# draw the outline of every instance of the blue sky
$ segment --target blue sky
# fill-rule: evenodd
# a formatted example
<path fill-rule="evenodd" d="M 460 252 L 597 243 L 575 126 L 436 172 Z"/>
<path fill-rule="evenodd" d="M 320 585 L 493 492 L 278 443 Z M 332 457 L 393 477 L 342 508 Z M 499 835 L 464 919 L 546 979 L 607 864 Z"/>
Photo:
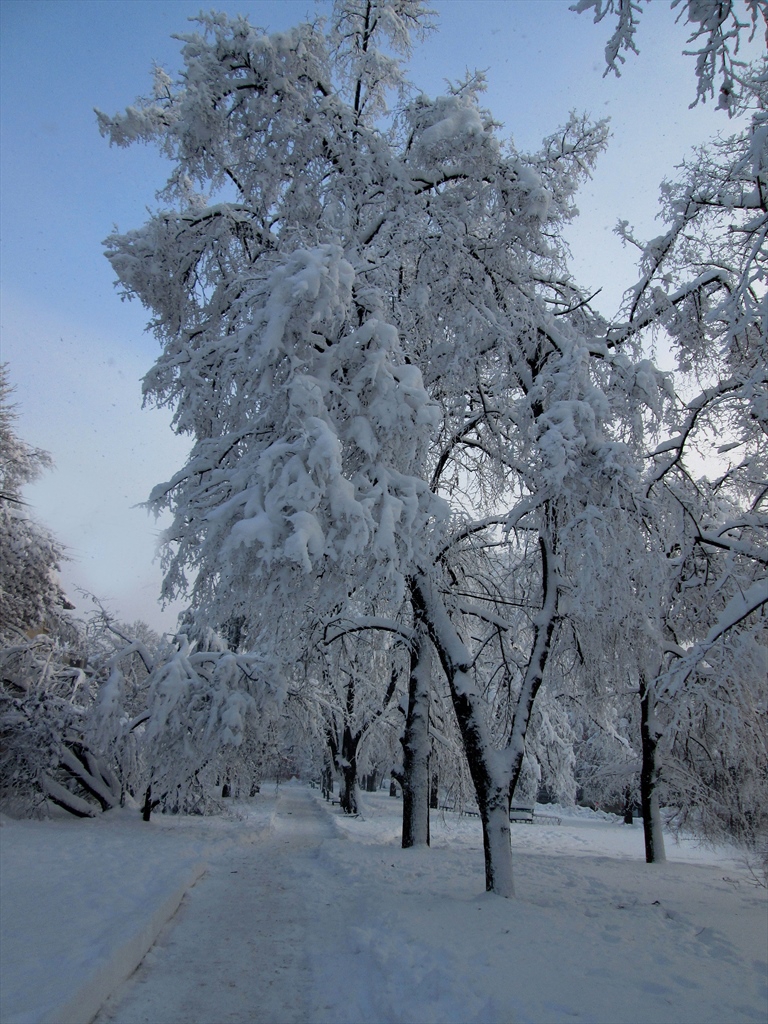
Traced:
<path fill-rule="evenodd" d="M 111 149 L 96 129 L 94 106 L 114 114 L 149 89 L 151 65 L 159 63 L 172 73 L 178 69 L 179 43 L 170 35 L 187 30 L 201 3 L 173 0 L 1 0 L 0 5 L 0 172 L 2 183 L 0 329 L 3 361 L 8 362 L 19 408 L 18 432 L 24 439 L 51 452 L 57 468 L 27 492 L 36 513 L 68 547 L 71 559 L 62 572 L 65 584 L 80 612 L 87 608 L 76 587 L 93 591 L 127 621 L 139 617 L 171 629 L 177 610 L 160 613 L 156 603 L 162 571 L 152 562 L 158 526 L 136 505 L 182 464 L 187 443 L 171 435 L 168 412 L 141 409 L 140 380 L 157 356 L 157 342 L 144 332 L 146 310 L 120 301 L 100 243 L 116 224 L 122 231 L 140 225 L 164 180 L 163 162 L 149 148 Z M 632 276 L 632 259 L 611 232 L 620 216 L 652 236 L 658 186 L 693 145 L 732 127 L 711 104 L 688 110 L 695 91 L 691 59 L 680 56 L 686 34 L 664 3 L 654 2 L 641 19 L 640 57 L 629 57 L 621 78 L 603 77 L 603 49 L 610 28 L 568 11 L 569 0 L 437 0 L 438 30 L 416 50 L 409 73 L 419 89 L 434 95 L 469 69 L 487 70 L 486 104 L 521 149 L 530 149 L 566 119 L 571 108 L 612 119 L 613 142 L 579 200 L 582 217 L 570 234 L 576 277 L 591 288 L 604 287 L 598 302 L 611 315 Z M 212 4 L 273 31 L 329 11 L 329 4 L 296 0 Z"/>

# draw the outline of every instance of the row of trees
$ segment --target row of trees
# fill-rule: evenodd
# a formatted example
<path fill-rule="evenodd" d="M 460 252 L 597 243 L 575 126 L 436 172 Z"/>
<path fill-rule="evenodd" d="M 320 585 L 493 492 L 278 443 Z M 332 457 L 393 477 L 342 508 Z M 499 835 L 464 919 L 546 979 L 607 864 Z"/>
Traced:
<path fill-rule="evenodd" d="M 765 284 L 768 166 L 766 63 L 743 68 L 732 53 L 734 4 L 686 4 L 700 43 L 729 73 L 728 109 L 745 125 L 732 137 L 704 150 L 662 192 L 666 234 L 647 243 L 620 229 L 640 251 L 640 280 L 629 290 L 621 322 L 606 322 L 569 274 L 562 231 L 574 214 L 574 195 L 606 143 L 607 125 L 574 115 L 533 154 L 518 153 L 482 106 L 483 76 L 470 76 L 433 101 L 411 91 L 404 69 L 412 41 L 431 28 L 430 13 L 418 0 L 338 0 L 329 26 L 303 25 L 271 38 L 244 20 L 211 14 L 184 41 L 184 75 L 177 84 L 157 70 L 153 95 L 115 118 L 99 114 L 101 130 L 117 145 L 154 141 L 174 165 L 159 208 L 142 228 L 108 239 L 108 255 L 125 292 L 149 307 L 163 352 L 145 381 L 145 398 L 174 410 L 174 428 L 193 440 L 188 463 L 151 495 L 150 506 L 174 516 L 165 541 L 165 597 L 187 595 L 192 610 L 177 651 L 150 669 L 153 711 L 139 727 L 157 749 L 176 741 L 200 764 L 217 736 L 235 750 L 274 729 L 340 773 L 342 807 L 355 812 L 357 771 L 391 763 L 404 786 L 404 844 L 428 842 L 428 789 L 437 764 L 461 786 L 464 757 L 483 824 L 487 888 L 513 895 L 508 805 L 521 788 L 631 800 L 638 780 L 649 860 L 664 859 L 659 801 L 679 808 L 682 821 L 712 835 L 728 830 L 751 842 L 766 829 L 765 538 L 768 313 Z M 130 734 L 122 669 L 101 687 L 101 748 L 116 751 Z M 674 378 L 656 369 L 647 354 L 658 334 L 670 337 L 680 370 Z M 635 5 L 620 5 L 617 37 L 632 47 Z M 719 460 L 706 478 L 691 469 L 701 450 Z M 700 93 L 713 90 L 710 57 L 698 63 Z M 614 5 L 581 3 L 602 19 Z"/>
<path fill-rule="evenodd" d="M 24 443 L 16 433 L 7 366 L 0 367 L 0 791 L 5 810 L 29 815 L 41 811 L 49 800 L 77 816 L 91 816 L 118 806 L 142 805 L 146 818 L 157 803 L 168 809 L 204 809 L 210 802 L 210 786 L 233 778 L 248 791 L 258 786 L 264 771 L 277 776 L 282 768 L 302 769 L 301 762 L 282 763 L 276 727 L 280 699 L 271 676 L 266 675 L 258 658 L 231 653 L 222 639 L 209 630 L 181 636 L 172 644 L 141 623 L 121 625 L 87 594 L 82 597 L 94 610 L 83 619 L 73 616 L 74 608 L 63 592 L 57 575 L 65 552 L 48 531 L 34 519 L 23 499 L 23 487 L 51 465 L 49 455 Z M 260 724 L 246 731 L 249 715 Z"/>

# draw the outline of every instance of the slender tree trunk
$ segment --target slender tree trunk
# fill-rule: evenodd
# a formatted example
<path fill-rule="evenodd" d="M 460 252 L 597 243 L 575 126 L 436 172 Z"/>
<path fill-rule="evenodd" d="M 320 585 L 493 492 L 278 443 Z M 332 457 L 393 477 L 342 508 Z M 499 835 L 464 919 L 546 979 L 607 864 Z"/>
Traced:
<path fill-rule="evenodd" d="M 548 532 L 539 535 L 539 546 L 542 564 L 542 585 L 543 597 L 542 608 L 535 624 L 533 643 L 525 674 L 523 678 L 513 718 L 509 748 L 511 759 L 511 776 L 509 796 L 511 802 L 522 770 L 527 732 L 534 703 L 542 682 L 547 661 L 550 653 L 557 612 L 558 580 L 555 565 L 554 545 Z"/>
<path fill-rule="evenodd" d="M 628 784 L 625 790 L 624 797 L 623 820 L 624 824 L 632 825 L 634 823 L 634 819 L 632 797 L 632 787 Z"/>
<path fill-rule="evenodd" d="M 476 792 L 483 830 L 486 884 L 486 890 L 508 898 L 514 896 L 514 888 L 509 817 L 510 783 L 507 758 L 495 750 L 485 727 L 470 673 L 471 656 L 452 623 L 441 599 L 425 578 L 413 583 L 412 595 L 417 618 L 423 618 L 436 649 L 448 681 L 459 728 Z"/>
<path fill-rule="evenodd" d="M 483 829 L 487 890 L 506 897 L 514 895 L 509 815 L 510 799 L 519 778 L 524 756 L 526 735 L 534 702 L 542 682 L 554 632 L 559 588 L 553 537 L 556 533 L 555 527 L 551 525 L 538 536 L 542 567 L 542 608 L 535 621 L 533 643 L 514 714 L 509 744 L 503 752 L 495 749 L 485 726 L 480 699 L 476 693 L 471 673 L 471 655 L 454 626 L 440 596 L 425 577 L 412 581 L 412 597 L 416 618 L 422 617 L 437 651 L 450 686 L 452 700 L 470 771 L 475 787 Z"/>
<path fill-rule="evenodd" d="M 510 797 L 510 784 L 506 758 L 494 757 L 497 752 L 487 740 L 483 724 L 473 702 L 456 687 L 465 681 L 458 678 L 451 687 L 453 701 L 471 775 L 475 788 L 483 830 L 486 890 L 508 898 L 514 896 L 514 887 L 509 815 Z"/>
<path fill-rule="evenodd" d="M 342 737 L 341 752 L 337 765 L 341 774 L 341 780 L 339 802 L 343 811 L 348 814 L 358 814 L 357 750 L 361 734 L 352 732 L 349 726 L 345 726 Z"/>
<path fill-rule="evenodd" d="M 333 771 L 333 755 L 330 757 L 326 754 L 324 763 L 321 774 L 321 791 L 324 798 L 328 801 L 334 790 Z"/>
<path fill-rule="evenodd" d="M 666 861 L 662 824 L 658 796 L 658 785 L 660 770 L 658 755 L 658 742 L 660 737 L 656 720 L 653 690 L 645 678 L 641 678 L 640 688 L 641 706 L 641 736 L 642 762 L 640 778 L 641 804 L 644 832 L 646 863 L 661 863 Z"/>
<path fill-rule="evenodd" d="M 429 719 L 431 668 L 431 645 L 423 627 L 418 627 L 411 654 L 408 706 L 405 730 L 401 741 L 403 748 L 403 797 L 402 848 L 429 845 Z"/>
<path fill-rule="evenodd" d="M 430 794 L 429 803 L 430 809 L 439 809 L 439 777 L 437 771 L 431 773 L 430 778 Z"/>

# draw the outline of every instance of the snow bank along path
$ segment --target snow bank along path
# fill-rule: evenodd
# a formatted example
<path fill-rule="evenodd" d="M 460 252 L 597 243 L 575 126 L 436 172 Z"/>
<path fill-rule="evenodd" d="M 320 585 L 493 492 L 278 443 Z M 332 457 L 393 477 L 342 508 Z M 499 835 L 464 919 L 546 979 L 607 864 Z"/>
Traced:
<path fill-rule="evenodd" d="M 250 842 L 227 849 L 210 863 L 204 883 L 192 892 L 120 997 L 107 1003 L 97 1021 L 198 1024 L 223 1024 L 237 1021 L 252 1024 L 289 1024 L 313 1020 L 308 1003 L 310 984 L 305 942 L 310 931 L 305 904 L 306 888 L 312 884 L 310 862 L 317 857 L 322 841 L 337 836 L 332 819 L 303 787 L 281 787 L 269 829 L 258 832 Z"/>
<path fill-rule="evenodd" d="M 105 906 L 112 932 L 126 914 L 153 911 L 154 877 L 204 855 L 209 866 L 133 976 L 103 1005 L 95 1024 L 260 1024 L 384 1024 L 470 1024 L 559 1024 L 565 1022 L 715 1024 L 768 1021 L 768 902 L 728 851 L 715 853 L 669 840 L 669 864 L 648 867 L 643 861 L 642 829 L 593 812 L 563 812 L 563 825 L 518 826 L 513 831 L 519 897 L 506 901 L 483 892 L 482 836 L 478 820 L 447 814 L 432 818 L 432 850 L 403 850 L 399 848 L 400 803 L 383 794 L 365 795 L 364 817 L 350 820 L 299 785 L 279 786 L 217 818 L 159 818 L 149 827 L 107 815 L 103 823 L 14 823 L 0 832 L 17 839 L 6 847 L 26 857 L 21 889 L 37 878 L 38 852 L 27 834 L 45 835 L 56 850 L 56 833 L 82 835 L 80 864 L 71 856 L 60 869 L 54 851 L 48 859 L 57 883 L 50 894 L 60 914 L 59 891 L 68 894 L 71 935 L 86 951 L 79 961 L 87 975 L 87 950 L 109 943 Z M 60 963 L 51 953 L 45 912 L 27 919 L 27 951 L 38 948 L 28 933 L 42 937 L 36 976 L 61 975 Z M 113 904 L 96 897 L 104 879 L 88 887 L 100 826 L 106 873 L 119 881 Z M 131 833 L 143 839 L 143 876 L 128 841 Z M 43 1018 L 2 1015 L 2 1024 Z"/>
<path fill-rule="evenodd" d="M 169 841 L 168 836 L 149 831 L 134 815 L 111 814 L 90 821 L 12 822 L 5 818 L 0 833 L 0 1023 L 5 1024 L 88 1024 L 108 996 L 133 972 L 178 907 L 186 891 L 205 870 L 196 849 Z"/>

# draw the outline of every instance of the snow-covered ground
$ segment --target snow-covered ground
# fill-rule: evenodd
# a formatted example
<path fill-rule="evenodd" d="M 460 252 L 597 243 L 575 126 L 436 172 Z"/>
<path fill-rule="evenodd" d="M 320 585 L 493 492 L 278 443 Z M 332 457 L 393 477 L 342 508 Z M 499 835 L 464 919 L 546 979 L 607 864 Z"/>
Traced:
<path fill-rule="evenodd" d="M 227 815 L 213 818 L 155 817 L 148 826 L 123 811 L 92 821 L 2 822 L 1 1024 L 48 1021 L 64 1024 L 90 1020 L 107 991 L 114 991 L 96 1017 L 97 1024 L 192 1024 L 321 1022 L 506 1022 L 727 1022 L 768 1020 L 768 900 L 731 851 L 713 851 L 668 839 L 668 864 L 648 867 L 643 861 L 642 829 L 593 812 L 563 813 L 562 824 L 514 825 L 517 898 L 507 901 L 484 893 L 480 821 L 447 813 L 432 816 L 432 849 L 403 851 L 399 846 L 400 802 L 382 793 L 366 796 L 363 818 L 347 819 L 304 785 L 268 786 L 256 800 L 233 804 Z M 160 929 L 203 864 L 207 866 L 168 924 Z M 119 984 L 159 932 L 157 941 L 128 982 Z"/>

